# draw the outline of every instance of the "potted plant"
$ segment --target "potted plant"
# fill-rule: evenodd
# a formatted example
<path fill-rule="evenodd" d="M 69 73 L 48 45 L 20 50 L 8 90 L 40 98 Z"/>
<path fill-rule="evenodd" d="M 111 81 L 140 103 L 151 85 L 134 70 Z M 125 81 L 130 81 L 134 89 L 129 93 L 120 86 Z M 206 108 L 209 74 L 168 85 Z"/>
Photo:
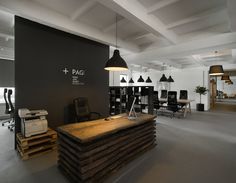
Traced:
<path fill-rule="evenodd" d="M 200 86 L 198 86 L 195 88 L 195 92 L 198 93 L 199 93 L 200 97 L 200 103 L 197 103 L 196 106 L 197 111 L 204 111 L 204 104 L 201 103 L 201 95 L 205 95 L 206 94 L 208 90 L 207 91 L 206 87 Z"/>

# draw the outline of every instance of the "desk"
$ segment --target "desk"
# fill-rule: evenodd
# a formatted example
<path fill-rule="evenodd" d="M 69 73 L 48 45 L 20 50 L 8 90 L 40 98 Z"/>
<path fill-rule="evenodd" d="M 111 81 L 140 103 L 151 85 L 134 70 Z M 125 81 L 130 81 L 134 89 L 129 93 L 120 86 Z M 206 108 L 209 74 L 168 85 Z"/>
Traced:
<path fill-rule="evenodd" d="M 59 155 L 58 166 L 66 176 L 74 182 L 102 182 L 108 175 L 117 170 L 142 153 L 154 147 L 156 142 L 156 136 L 155 115 L 141 114 L 136 120 L 129 120 L 126 115 L 122 114 L 120 118 L 111 119 L 107 121 L 103 119 L 80 123 L 71 124 L 59 127 L 58 130 L 59 148 Z"/>
<path fill-rule="evenodd" d="M 185 118 L 188 112 L 191 113 L 191 102 L 195 100 L 183 99 L 179 99 L 178 98 L 177 103 L 182 104 L 184 104 L 184 116 Z M 160 98 L 159 101 L 162 102 L 167 102 L 167 98 Z"/>

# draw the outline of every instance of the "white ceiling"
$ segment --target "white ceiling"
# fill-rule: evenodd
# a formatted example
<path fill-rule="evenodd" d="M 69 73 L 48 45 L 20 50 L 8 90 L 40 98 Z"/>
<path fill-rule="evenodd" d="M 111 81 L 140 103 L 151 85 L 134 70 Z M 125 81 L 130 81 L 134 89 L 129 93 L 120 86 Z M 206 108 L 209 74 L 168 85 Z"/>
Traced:
<path fill-rule="evenodd" d="M 121 53 L 129 65 L 139 65 L 143 67 L 160 70 L 163 63 L 172 66 L 173 68 L 208 67 L 214 64 L 221 64 L 226 68 L 236 68 L 236 27 L 235 18 L 236 0 L 28 0 L 0 0 L 0 57 L 5 58 L 14 59 L 14 35 L 13 31 L 14 27 L 13 16 L 18 15 L 38 22 L 56 28 L 110 45 L 115 47 L 115 19 L 117 14 L 118 22 L 117 26 L 118 34 L 118 45 L 121 49 Z"/>

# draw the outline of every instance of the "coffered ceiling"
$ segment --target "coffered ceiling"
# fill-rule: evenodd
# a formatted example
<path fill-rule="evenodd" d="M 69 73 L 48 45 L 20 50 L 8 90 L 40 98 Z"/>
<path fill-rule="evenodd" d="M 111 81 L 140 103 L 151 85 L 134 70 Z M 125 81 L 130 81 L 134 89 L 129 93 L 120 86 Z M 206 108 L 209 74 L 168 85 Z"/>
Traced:
<path fill-rule="evenodd" d="M 13 29 L 14 27 L 13 16 L 18 15 L 52 27 L 107 44 L 112 46 L 111 51 L 113 50 L 115 45 L 116 15 L 118 20 L 117 27 L 117 32 L 118 38 L 117 43 L 123 56 L 131 67 L 134 65 L 160 70 L 163 63 L 175 68 L 206 67 L 215 64 L 221 64 L 227 68 L 236 68 L 236 25 L 235 21 L 236 15 L 235 11 L 236 7 L 236 0 L 0 0 L 0 56 L 6 58 L 14 59 L 14 38 Z"/>

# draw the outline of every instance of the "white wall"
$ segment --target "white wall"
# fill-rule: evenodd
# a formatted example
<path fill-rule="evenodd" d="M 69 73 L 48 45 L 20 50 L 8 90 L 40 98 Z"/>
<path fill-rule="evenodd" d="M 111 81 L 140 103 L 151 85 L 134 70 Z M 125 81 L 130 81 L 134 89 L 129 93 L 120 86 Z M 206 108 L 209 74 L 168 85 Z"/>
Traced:
<path fill-rule="evenodd" d="M 179 90 L 188 90 L 189 99 L 195 100 L 191 103 L 192 108 L 196 110 L 196 103 L 199 103 L 199 95 L 194 92 L 195 88 L 199 85 L 201 86 L 205 86 L 209 89 L 209 81 L 208 68 L 203 67 L 205 68 L 184 69 L 172 70 L 171 75 L 175 82 L 174 83 L 170 83 L 170 87 L 168 83 L 160 83 L 159 80 L 163 73 L 163 72 L 155 71 L 153 70 L 149 72 L 142 72 L 141 74 L 144 80 L 146 80 L 149 75 L 153 83 L 138 83 L 137 81 L 140 75 L 140 72 L 133 72 L 132 76 L 135 83 L 133 84 L 125 84 L 127 87 L 127 85 L 132 86 L 154 86 L 154 90 L 160 91 L 161 89 L 165 89 L 177 91 L 179 97 Z M 119 75 L 122 74 L 127 74 L 129 79 L 130 79 L 131 74 L 129 70 L 125 72 L 110 72 L 110 77 L 109 82 L 110 86 L 120 86 L 120 82 Z M 210 96 L 208 91 L 207 95 L 203 96 L 202 97 L 202 101 L 205 105 L 205 110 L 208 110 L 210 106 Z M 170 72 L 171 71 L 165 71 L 164 74 L 165 72 L 166 77 L 168 77 Z M 114 77 L 113 79 L 113 75 L 114 73 Z M 114 78 L 114 83 L 113 81 Z"/>
<path fill-rule="evenodd" d="M 196 109 L 196 103 L 198 103 L 200 102 L 200 98 L 199 94 L 195 93 L 194 91 L 197 85 L 208 87 L 206 88 L 209 89 L 209 81 L 208 68 L 195 68 L 193 69 L 187 69 L 177 70 L 172 72 L 172 78 L 173 78 L 175 82 L 171 84 L 171 90 L 176 90 L 178 93 L 179 96 L 179 90 L 183 89 L 184 90 L 188 90 L 188 95 L 189 99 L 195 100 L 191 103 L 192 108 L 195 109 Z M 202 95 L 202 103 L 205 104 L 205 110 L 208 110 L 210 107 L 210 94 L 209 91 L 206 95 Z"/>

